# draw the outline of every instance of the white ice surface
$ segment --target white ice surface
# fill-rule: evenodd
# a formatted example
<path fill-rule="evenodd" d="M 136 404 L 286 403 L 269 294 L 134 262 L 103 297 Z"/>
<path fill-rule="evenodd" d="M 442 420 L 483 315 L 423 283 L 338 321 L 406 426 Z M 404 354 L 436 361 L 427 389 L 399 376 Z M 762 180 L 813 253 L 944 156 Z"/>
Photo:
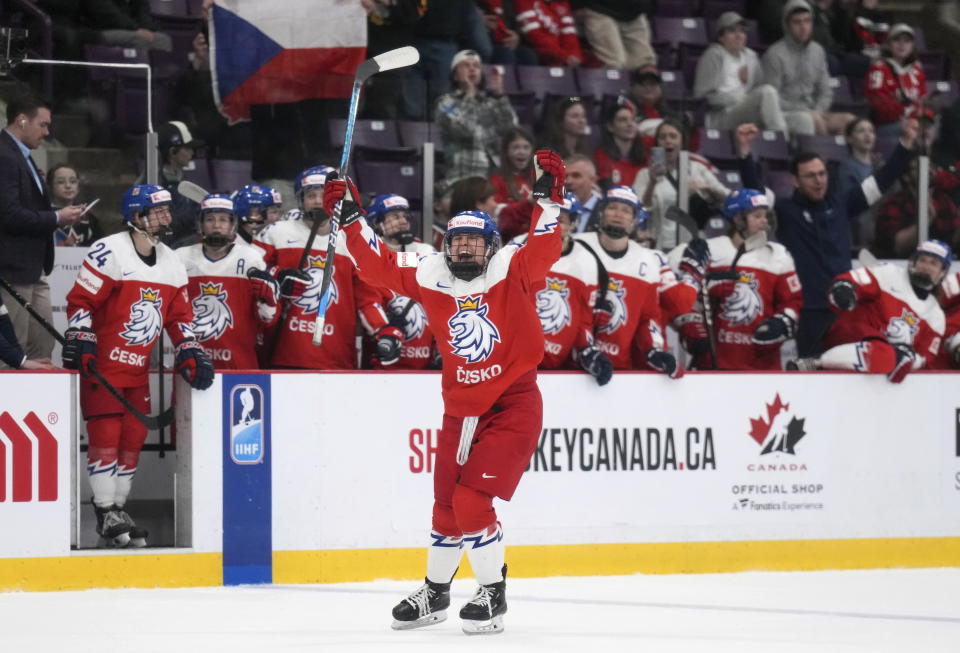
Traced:
<path fill-rule="evenodd" d="M 499 653 L 535 651 L 605 653 L 627 651 L 656 653 L 695 652 L 726 653 L 860 652 L 935 653 L 960 651 L 960 569 L 862 571 L 526 579 L 508 578 L 508 611 L 503 635 L 468 637 L 462 634 L 457 616 L 458 607 L 472 594 L 473 581 L 455 580 L 450 617 L 445 623 L 414 631 L 392 632 L 390 609 L 418 583 L 389 581 L 349 584 L 141 590 L 93 590 L 80 592 L 0 594 L 0 652 L 71 653 L 115 651 L 181 653 L 203 652 L 350 651 L 366 652 L 484 650 Z"/>

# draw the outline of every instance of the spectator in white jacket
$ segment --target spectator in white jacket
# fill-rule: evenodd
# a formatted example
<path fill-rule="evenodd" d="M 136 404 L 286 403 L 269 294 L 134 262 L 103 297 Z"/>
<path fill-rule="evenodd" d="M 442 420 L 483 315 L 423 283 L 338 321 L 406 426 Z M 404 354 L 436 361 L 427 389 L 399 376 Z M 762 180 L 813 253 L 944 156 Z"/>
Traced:
<path fill-rule="evenodd" d="M 655 162 L 657 152 L 652 153 L 651 165 L 637 174 L 633 187 L 650 216 L 649 231 L 655 236 L 657 248 L 667 250 L 696 236 L 674 222 L 665 218 L 667 209 L 678 204 L 679 168 L 680 151 L 687 148 L 687 135 L 681 124 L 672 119 L 665 119 L 656 130 L 656 146 L 663 149 L 663 164 Z M 691 152 L 689 159 L 689 169 L 688 186 L 690 198 L 690 214 L 699 222 L 703 222 L 718 209 L 730 191 L 717 178 L 715 168 L 708 160 Z"/>
<path fill-rule="evenodd" d="M 755 51 L 746 46 L 748 25 L 738 13 L 730 11 L 721 14 L 716 27 L 717 42 L 708 47 L 698 61 L 694 85 L 694 96 L 705 100 L 708 104 L 707 127 L 725 129 L 733 129 L 744 123 L 761 123 L 765 129 L 788 132 L 777 91 L 771 85 L 762 83 L 762 74 L 759 59 Z"/>

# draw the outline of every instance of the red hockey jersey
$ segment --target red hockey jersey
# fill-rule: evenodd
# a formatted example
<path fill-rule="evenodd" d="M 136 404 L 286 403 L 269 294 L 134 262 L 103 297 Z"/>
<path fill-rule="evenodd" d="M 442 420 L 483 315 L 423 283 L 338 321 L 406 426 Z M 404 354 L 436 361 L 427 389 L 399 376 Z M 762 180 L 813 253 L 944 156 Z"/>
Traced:
<path fill-rule="evenodd" d="M 629 158 L 614 159 L 602 148 L 597 148 L 594 153 L 594 160 L 596 164 L 597 178 L 601 180 L 608 180 L 613 185 L 621 185 L 632 186 L 639 171 L 646 166 L 646 163 L 635 163 Z"/>
<path fill-rule="evenodd" d="M 858 302 L 854 310 L 841 313 L 828 331 L 825 342 L 827 348 L 871 338 L 881 339 L 891 344 L 904 344 L 912 347 L 918 356 L 913 369 L 924 367 L 927 361 L 936 357 L 940 348 L 945 326 L 944 312 L 932 294 L 921 300 L 912 289 L 906 268 L 888 264 L 882 264 L 868 268 L 857 268 L 835 278 L 846 279 L 854 284 Z"/>
<path fill-rule="evenodd" d="M 598 292 L 598 300 L 604 297 L 610 308 L 607 320 L 596 325 L 595 334 L 596 345 L 608 355 L 615 369 L 646 369 L 645 356 L 650 349 L 664 350 L 665 342 L 660 302 L 661 286 L 667 288 L 677 285 L 675 276 L 660 253 L 630 241 L 624 256 L 615 259 L 602 249 L 597 232 L 579 233 L 576 238 L 587 244 L 599 258 L 609 277 L 608 286 L 605 293 Z"/>
<path fill-rule="evenodd" d="M 554 66 L 566 65 L 568 57 L 574 56 L 582 61 L 584 59 L 569 3 L 565 0 L 554 0 L 550 2 L 543 0 L 515 0 L 514 5 L 518 26 L 523 37 L 537 52 L 541 65 Z"/>
<path fill-rule="evenodd" d="M 752 336 L 759 324 L 777 314 L 783 314 L 797 322 L 802 304 L 801 285 L 795 271 L 794 261 L 786 248 L 778 243 L 768 243 L 765 247 L 743 254 L 736 264 L 740 279 L 725 296 L 710 295 L 717 358 L 716 367 L 723 370 L 781 370 L 780 346 L 760 346 L 752 343 Z M 708 272 L 728 271 L 736 256 L 737 250 L 729 236 L 718 236 L 707 241 L 711 255 Z M 679 263 L 685 244 L 671 251 L 669 259 L 675 266 Z"/>
<path fill-rule="evenodd" d="M 192 312 L 187 293 L 187 275 L 183 265 L 173 250 L 161 243 L 156 246 L 156 261 L 152 266 L 145 263 L 137 253 L 129 233 L 123 232 L 100 239 L 93 244 L 67 297 L 67 312 L 69 327 L 91 327 L 97 335 L 97 369 L 110 383 L 119 388 L 146 385 L 151 351 L 162 327 L 166 329 L 174 345 L 193 335 Z"/>
<path fill-rule="evenodd" d="M 864 94 L 871 107 L 871 118 L 875 124 L 880 125 L 897 122 L 903 117 L 909 106 L 917 103 L 927 95 L 927 86 L 925 74 L 918 60 L 906 66 L 901 66 L 894 60 L 886 58 L 874 61 L 867 73 Z"/>
<path fill-rule="evenodd" d="M 358 264 L 361 276 L 371 284 L 389 288 L 422 304 L 435 334 L 443 362 L 442 391 L 446 413 L 455 417 L 478 416 L 486 412 L 512 383 L 535 368 L 543 357 L 543 333 L 534 306 L 532 285 L 542 280 L 560 255 L 559 206 L 542 199 L 535 209 L 528 241 L 522 246 L 515 243 L 505 245 L 491 257 L 484 274 L 468 282 L 452 276 L 442 253 L 422 255 L 394 252 L 386 247 L 364 221 L 356 221 L 345 227 L 349 251 Z"/>
<path fill-rule="evenodd" d="M 355 265 L 347 254 L 344 236 L 340 234 L 335 252 L 335 266 L 331 286 L 331 301 L 325 317 L 324 334 L 321 346 L 312 345 L 312 335 L 321 297 L 320 290 L 327 249 L 327 236 L 317 237 L 309 255 L 306 269 L 313 281 L 300 297 L 292 300 L 285 323 L 277 326 L 281 331 L 279 335 L 267 334 L 267 340 L 276 336 L 277 344 L 271 362 L 273 366 L 313 369 L 357 369 L 356 331 L 358 313 L 367 332 L 373 333 L 388 324 L 380 303 L 381 293 L 360 279 Z M 301 221 L 287 220 L 274 223 L 260 232 L 255 242 L 265 251 L 264 259 L 268 267 L 297 268 L 311 229 Z"/>
<path fill-rule="evenodd" d="M 945 314 L 945 329 L 939 355 L 929 366 L 935 369 L 956 369 L 954 362 L 954 352 L 960 349 L 960 272 L 955 273 L 949 273 L 942 283 L 938 291 L 938 301 Z"/>
<path fill-rule="evenodd" d="M 255 348 L 257 332 L 261 324 L 266 326 L 274 323 L 277 316 L 276 307 L 268 307 L 258 302 L 246 274 L 251 269 L 266 269 L 261 249 L 247 244 L 238 238 L 228 254 L 219 260 L 211 260 L 204 254 L 202 244 L 179 248 L 176 253 L 184 265 L 189 278 L 188 291 L 194 315 L 194 332 L 206 351 L 216 369 L 259 369 Z"/>

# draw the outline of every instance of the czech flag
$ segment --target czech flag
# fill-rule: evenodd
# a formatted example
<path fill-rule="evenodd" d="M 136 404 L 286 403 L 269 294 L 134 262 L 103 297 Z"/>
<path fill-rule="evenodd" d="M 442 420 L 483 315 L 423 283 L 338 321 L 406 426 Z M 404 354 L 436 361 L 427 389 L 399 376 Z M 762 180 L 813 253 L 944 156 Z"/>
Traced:
<path fill-rule="evenodd" d="M 356 68 L 365 59 L 367 20 L 361 4 L 355 0 L 217 0 L 212 7 L 209 29 L 213 92 L 220 111 L 231 124 L 250 119 L 250 104 L 288 103 L 315 98 L 349 97 Z"/>

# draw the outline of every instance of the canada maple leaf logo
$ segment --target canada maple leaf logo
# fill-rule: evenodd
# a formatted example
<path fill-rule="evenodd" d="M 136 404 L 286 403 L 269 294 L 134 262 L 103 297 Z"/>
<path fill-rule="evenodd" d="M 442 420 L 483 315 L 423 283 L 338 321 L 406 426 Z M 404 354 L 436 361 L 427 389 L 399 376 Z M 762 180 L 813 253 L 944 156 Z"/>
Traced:
<path fill-rule="evenodd" d="M 766 404 L 767 419 L 762 416 L 750 419 L 751 429 L 749 435 L 763 448 L 761 455 L 773 452 L 787 453 L 793 455 L 795 446 L 806 434 L 804 430 L 805 418 L 792 417 L 787 426 L 786 432 L 770 434 L 776 417 L 781 413 L 788 411 L 790 407 L 789 403 L 784 403 L 777 392 L 773 404 Z"/>

